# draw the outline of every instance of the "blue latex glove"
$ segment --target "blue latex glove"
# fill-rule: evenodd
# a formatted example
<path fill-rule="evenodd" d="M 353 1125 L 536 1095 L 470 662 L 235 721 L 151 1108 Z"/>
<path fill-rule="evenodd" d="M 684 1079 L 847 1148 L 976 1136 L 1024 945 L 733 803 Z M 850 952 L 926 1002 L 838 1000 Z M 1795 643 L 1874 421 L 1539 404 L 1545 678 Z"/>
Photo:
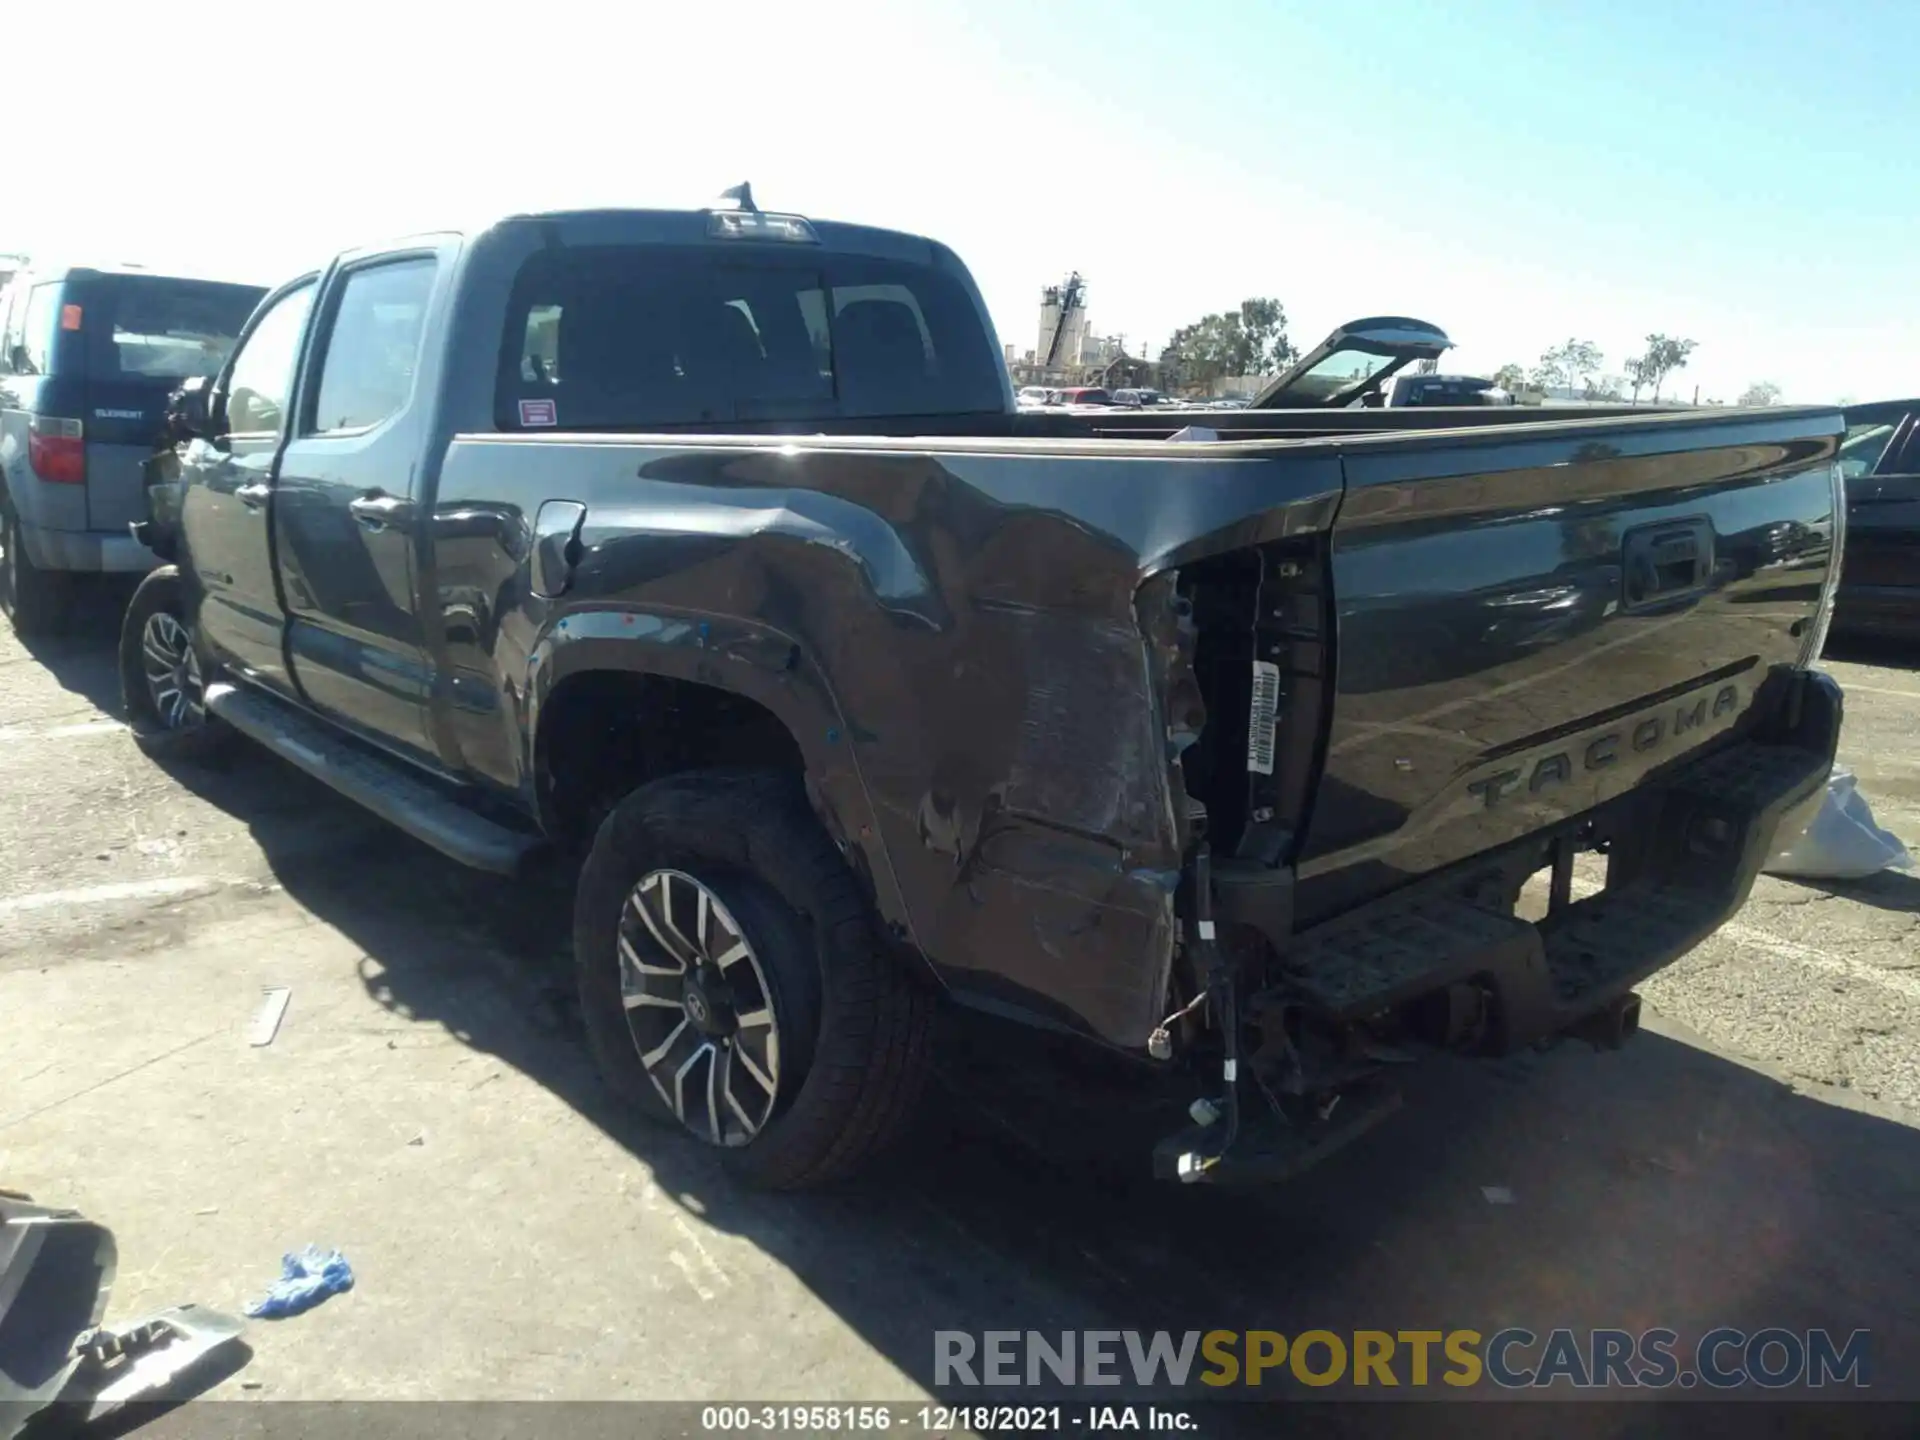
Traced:
<path fill-rule="evenodd" d="M 281 1278 L 270 1289 L 266 1297 L 246 1306 L 245 1313 L 254 1318 L 284 1318 L 299 1314 L 332 1295 L 350 1289 L 353 1284 L 352 1270 L 344 1257 L 338 1250 L 324 1250 L 310 1244 L 300 1252 L 283 1255 Z"/>

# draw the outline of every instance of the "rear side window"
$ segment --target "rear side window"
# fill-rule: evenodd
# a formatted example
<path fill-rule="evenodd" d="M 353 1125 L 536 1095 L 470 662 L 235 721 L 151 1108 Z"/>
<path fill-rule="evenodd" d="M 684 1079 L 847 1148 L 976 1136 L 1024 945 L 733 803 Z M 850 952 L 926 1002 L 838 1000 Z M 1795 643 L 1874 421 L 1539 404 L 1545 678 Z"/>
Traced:
<path fill-rule="evenodd" d="M 28 288 L 22 281 L 16 280 L 0 291 L 0 374 L 14 373 L 14 361 L 26 304 L 25 296 Z"/>
<path fill-rule="evenodd" d="M 501 428 L 625 429 L 762 420 L 955 415 L 1001 409 L 998 365 L 970 296 L 954 278 L 927 267 L 834 254 L 774 255 L 677 247 L 633 246 L 544 250 L 527 260 L 514 287 L 501 359 L 495 419 Z"/>
<path fill-rule="evenodd" d="M 97 379 L 144 378 L 174 381 L 218 374 L 231 354 L 239 334 L 265 291 L 258 287 L 155 276 L 115 274 L 70 287 L 82 308 L 90 376 Z"/>
<path fill-rule="evenodd" d="M 28 293 L 24 318 L 14 359 L 16 373 L 31 375 L 47 375 L 53 372 L 53 356 L 60 332 L 61 306 L 61 286 L 57 282 L 34 286 Z"/>
<path fill-rule="evenodd" d="M 335 310 L 321 368 L 310 433 L 322 434 L 364 431 L 390 418 L 404 407 L 412 391 L 435 269 L 431 256 L 373 265 L 348 274 Z"/>

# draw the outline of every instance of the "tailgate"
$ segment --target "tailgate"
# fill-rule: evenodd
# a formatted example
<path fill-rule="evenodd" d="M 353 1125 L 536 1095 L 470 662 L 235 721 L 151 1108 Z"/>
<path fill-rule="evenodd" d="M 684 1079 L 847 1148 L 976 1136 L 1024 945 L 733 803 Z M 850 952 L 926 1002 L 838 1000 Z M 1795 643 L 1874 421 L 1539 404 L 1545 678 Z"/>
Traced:
<path fill-rule="evenodd" d="M 1331 540 L 1337 676 L 1324 768 L 1300 854 L 1299 918 L 1311 923 L 1415 877 L 1570 818 L 1631 789 L 1650 773 L 1739 730 L 1768 671 L 1800 662 L 1813 634 L 1834 549 L 1834 452 L 1844 424 L 1835 410 L 1610 419 L 1500 434 L 1481 431 L 1371 438 L 1344 446 L 1347 493 Z"/>
<path fill-rule="evenodd" d="M 89 530 L 124 533 L 130 523 L 147 518 L 143 463 L 153 452 L 163 423 L 167 395 L 182 382 L 167 378 L 121 377 L 105 379 L 89 377 L 84 421 L 87 444 L 87 505 Z"/>

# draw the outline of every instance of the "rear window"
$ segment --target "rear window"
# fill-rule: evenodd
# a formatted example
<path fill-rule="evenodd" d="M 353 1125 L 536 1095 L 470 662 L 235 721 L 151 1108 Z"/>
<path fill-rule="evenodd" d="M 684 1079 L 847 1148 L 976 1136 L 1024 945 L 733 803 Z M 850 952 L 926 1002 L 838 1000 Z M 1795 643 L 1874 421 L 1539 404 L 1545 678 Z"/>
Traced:
<path fill-rule="evenodd" d="M 999 411 L 1003 405 L 997 361 L 968 292 L 952 277 L 929 268 L 852 256 L 812 253 L 799 256 L 657 246 L 548 249 L 527 260 L 514 287 L 501 359 L 495 419 L 501 428 L 642 429 L 652 426 L 764 420 L 930 416 Z"/>
<path fill-rule="evenodd" d="M 257 287 L 144 275 L 116 275 L 68 285 L 66 299 L 80 306 L 79 327 L 88 336 L 88 367 L 93 378 L 138 377 L 173 380 L 217 374 L 232 350 L 238 334 L 265 291 Z"/>

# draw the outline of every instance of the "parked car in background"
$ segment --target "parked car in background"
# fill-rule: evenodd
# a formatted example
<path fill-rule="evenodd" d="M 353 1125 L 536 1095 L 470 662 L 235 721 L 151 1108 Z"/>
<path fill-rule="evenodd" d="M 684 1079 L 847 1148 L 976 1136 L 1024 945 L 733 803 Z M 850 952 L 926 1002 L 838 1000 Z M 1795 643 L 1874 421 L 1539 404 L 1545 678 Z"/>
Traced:
<path fill-rule="evenodd" d="M 1851 406 L 1846 412 L 1848 429 L 1838 456 L 1847 498 L 1844 561 L 1833 625 L 1836 632 L 1920 640 L 1920 398 Z"/>
<path fill-rule="evenodd" d="M 1025 386 L 1016 393 L 1016 404 L 1021 407 L 1028 408 L 1043 406 L 1053 403 L 1054 392 L 1046 386 Z"/>
<path fill-rule="evenodd" d="M 1415 406 L 1502 406 L 1515 404 L 1513 395 L 1487 378 L 1465 375 L 1403 374 L 1394 378 L 1387 391 L 1386 405 L 1390 407 Z"/>
<path fill-rule="evenodd" d="M 1066 387 L 1054 392 L 1052 404 L 1068 406 L 1094 406 L 1109 407 L 1116 404 L 1113 395 L 1103 387 Z"/>
<path fill-rule="evenodd" d="M 148 571 L 156 558 L 131 537 L 128 526 L 146 516 L 143 466 L 160 431 L 167 395 L 188 378 L 218 372 L 264 288 L 146 271 L 134 267 L 84 268 L 37 266 L 18 272 L 0 297 L 0 604 L 20 632 L 43 631 L 60 623 L 78 575 Z"/>
<path fill-rule="evenodd" d="M 1386 382 L 1410 365 L 1424 361 L 1437 361 L 1453 344 L 1444 332 L 1431 323 L 1409 317 L 1376 315 L 1343 324 L 1267 384 L 1248 404 L 1257 409 L 1381 406 Z"/>

